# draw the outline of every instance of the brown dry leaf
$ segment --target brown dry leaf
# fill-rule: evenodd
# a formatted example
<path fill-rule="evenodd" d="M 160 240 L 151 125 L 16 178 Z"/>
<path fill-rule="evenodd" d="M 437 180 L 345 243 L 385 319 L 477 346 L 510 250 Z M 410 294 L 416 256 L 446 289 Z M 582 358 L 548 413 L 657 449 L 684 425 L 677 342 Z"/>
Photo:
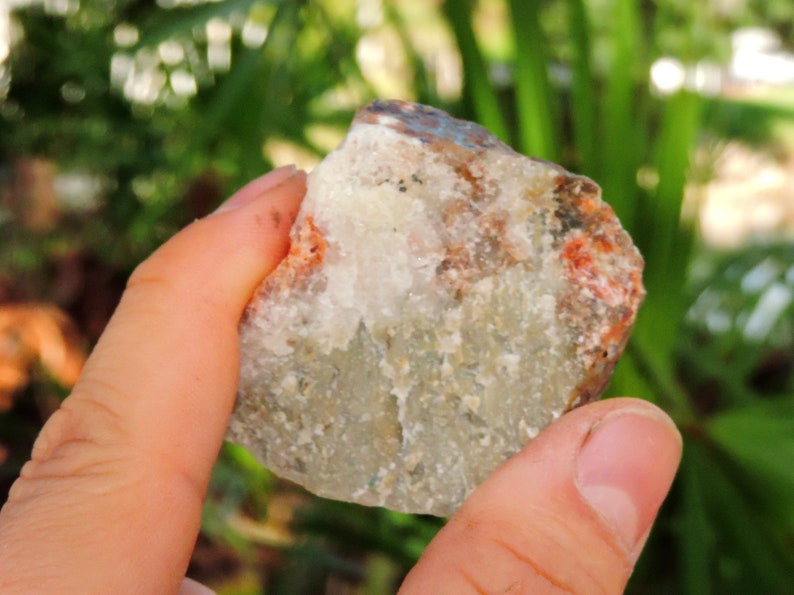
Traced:
<path fill-rule="evenodd" d="M 38 364 L 57 382 L 65 387 L 72 387 L 79 376 L 86 358 L 76 327 L 69 317 L 61 310 L 53 305 L 37 303 L 0 304 L 0 410 L 8 409 L 16 392 L 28 384 L 33 366 Z"/>
<path fill-rule="evenodd" d="M 18 222 L 26 229 L 34 231 L 45 231 L 54 227 L 60 217 L 60 213 L 55 186 L 55 180 L 58 170 L 53 162 L 44 158 L 34 157 L 17 160 L 13 165 L 13 182 L 5 199 L 5 205 L 11 212 L 14 218 Z"/>

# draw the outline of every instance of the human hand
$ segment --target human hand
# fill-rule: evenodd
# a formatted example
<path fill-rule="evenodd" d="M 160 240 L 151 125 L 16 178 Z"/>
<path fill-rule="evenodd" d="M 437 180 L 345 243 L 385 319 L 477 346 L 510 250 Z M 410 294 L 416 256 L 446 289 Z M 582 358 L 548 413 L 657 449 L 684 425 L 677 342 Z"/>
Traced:
<path fill-rule="evenodd" d="M 288 231 L 305 190 L 305 174 L 283 167 L 247 185 L 214 214 L 185 228 L 136 269 L 120 304 L 70 396 L 44 426 L 31 455 L 0 514 L 0 590 L 4 593 L 201 593 L 203 587 L 183 579 L 200 525 L 202 502 L 234 401 L 238 366 L 237 325 L 249 297 L 263 277 L 269 274 L 288 250 Z M 614 399 L 588 405 L 563 416 L 483 483 L 436 537 L 403 585 L 402 593 L 553 592 L 616 593 L 622 590 L 675 473 L 681 450 L 680 437 L 668 417 L 647 401 Z"/>

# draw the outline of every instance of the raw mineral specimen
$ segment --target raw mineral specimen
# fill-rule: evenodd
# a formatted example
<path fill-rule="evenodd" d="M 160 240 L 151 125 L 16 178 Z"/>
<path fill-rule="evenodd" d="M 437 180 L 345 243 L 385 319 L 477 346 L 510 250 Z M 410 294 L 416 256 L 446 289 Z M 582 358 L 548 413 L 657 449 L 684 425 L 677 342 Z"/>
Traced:
<path fill-rule="evenodd" d="M 307 195 L 292 229 L 290 253 L 258 290 L 241 324 L 242 362 L 238 402 L 229 430 L 230 439 L 248 448 L 266 467 L 322 496 L 410 512 L 449 515 L 481 480 L 567 409 L 599 397 L 626 342 L 644 292 L 641 281 L 643 261 L 594 182 L 549 163 L 521 156 L 478 125 L 454 119 L 435 108 L 397 101 L 377 101 L 359 111 L 344 142 L 309 175 Z"/>

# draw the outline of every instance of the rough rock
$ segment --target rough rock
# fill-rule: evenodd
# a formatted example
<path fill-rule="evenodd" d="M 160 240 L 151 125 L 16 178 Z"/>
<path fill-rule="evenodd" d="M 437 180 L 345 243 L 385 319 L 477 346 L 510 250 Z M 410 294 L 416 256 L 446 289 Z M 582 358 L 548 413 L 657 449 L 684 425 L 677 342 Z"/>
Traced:
<path fill-rule="evenodd" d="M 449 515 L 489 473 L 568 409 L 599 397 L 623 349 L 644 292 L 641 282 L 642 259 L 594 182 L 549 163 L 519 155 L 481 127 L 426 106 L 396 101 L 377 101 L 359 111 L 344 142 L 309 175 L 307 194 L 292 230 L 290 252 L 274 273 L 261 284 L 240 326 L 242 359 L 238 399 L 228 437 L 251 451 L 266 467 L 322 496 L 416 513 Z"/>

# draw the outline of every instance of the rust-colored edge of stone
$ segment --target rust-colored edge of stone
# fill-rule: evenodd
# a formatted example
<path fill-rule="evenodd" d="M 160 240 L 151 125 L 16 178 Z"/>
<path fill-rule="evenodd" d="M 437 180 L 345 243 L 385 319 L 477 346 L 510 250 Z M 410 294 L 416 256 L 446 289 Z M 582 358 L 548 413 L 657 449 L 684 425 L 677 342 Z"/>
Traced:
<path fill-rule="evenodd" d="M 271 274 L 260 285 L 256 290 L 243 315 L 241 323 L 249 319 L 268 296 L 274 293 L 285 293 L 294 289 L 307 287 L 312 281 L 313 273 L 320 267 L 324 260 L 327 247 L 327 242 L 311 215 L 307 215 L 302 220 L 298 228 L 294 222 L 290 235 L 290 248 L 287 255 Z"/>
<path fill-rule="evenodd" d="M 600 187 L 588 178 L 566 172 L 555 179 L 554 195 L 558 205 L 556 215 L 562 227 L 556 241 L 561 252 L 569 289 L 558 303 L 558 313 L 571 327 L 588 329 L 577 348 L 577 357 L 581 359 L 585 368 L 585 378 L 570 394 L 567 411 L 597 399 L 606 387 L 629 338 L 631 329 L 645 294 L 642 282 L 643 259 L 617 218 L 611 206 L 602 200 Z M 602 309 L 606 309 L 606 318 L 594 325 L 592 321 L 598 319 Z"/>

